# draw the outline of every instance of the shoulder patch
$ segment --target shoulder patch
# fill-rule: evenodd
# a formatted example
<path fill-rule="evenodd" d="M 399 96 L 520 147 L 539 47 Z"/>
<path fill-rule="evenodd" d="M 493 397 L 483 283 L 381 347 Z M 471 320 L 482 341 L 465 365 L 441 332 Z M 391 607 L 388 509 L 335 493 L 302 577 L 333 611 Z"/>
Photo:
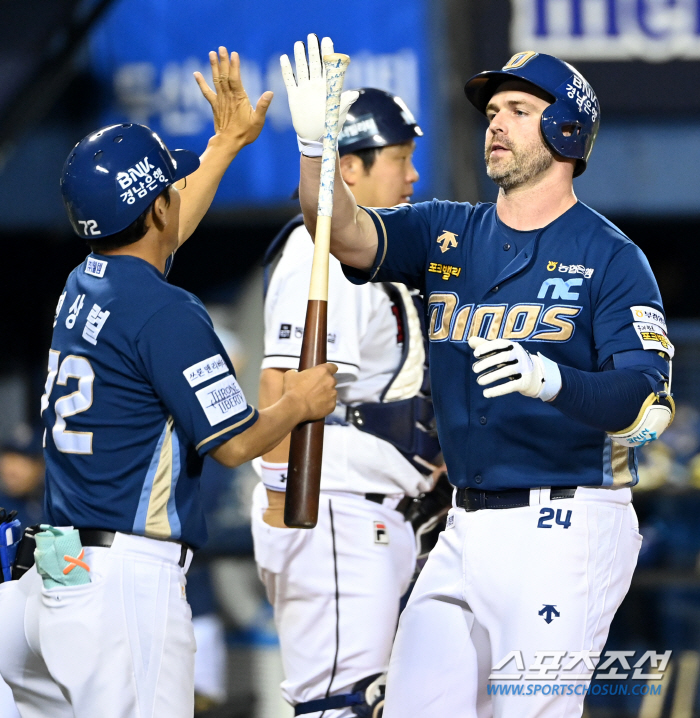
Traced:
<path fill-rule="evenodd" d="M 86 266 L 84 271 L 86 274 L 100 278 L 104 277 L 108 262 L 104 260 L 97 259 L 89 256 L 86 261 Z"/>
<path fill-rule="evenodd" d="M 217 354 L 189 367 L 182 372 L 191 387 L 195 387 L 211 378 L 229 371 L 228 366 L 220 354 Z"/>
<path fill-rule="evenodd" d="M 673 345 L 667 337 L 667 328 L 664 316 L 661 312 L 651 307 L 639 305 L 631 307 L 634 328 L 642 344 L 643 350 L 660 351 L 665 353 L 671 358 L 673 358 L 675 350 Z"/>
<path fill-rule="evenodd" d="M 642 322 L 655 324 L 662 328 L 664 333 L 667 333 L 667 328 L 664 315 L 656 309 L 646 306 L 633 306 L 630 308 L 632 313 L 634 322 Z"/>
<path fill-rule="evenodd" d="M 633 326 L 640 340 L 644 350 L 659 351 L 663 352 L 673 359 L 675 348 L 668 338 L 665 331 L 658 325 L 652 323 L 638 322 L 634 322 Z"/>
<path fill-rule="evenodd" d="M 214 426 L 244 411 L 247 406 L 245 397 L 237 381 L 231 374 L 196 392 L 195 394 L 209 421 L 210 425 Z"/>
<path fill-rule="evenodd" d="M 278 336 L 279 339 L 288 339 L 291 337 L 291 333 L 292 325 L 288 323 L 281 323 L 280 326 Z"/>

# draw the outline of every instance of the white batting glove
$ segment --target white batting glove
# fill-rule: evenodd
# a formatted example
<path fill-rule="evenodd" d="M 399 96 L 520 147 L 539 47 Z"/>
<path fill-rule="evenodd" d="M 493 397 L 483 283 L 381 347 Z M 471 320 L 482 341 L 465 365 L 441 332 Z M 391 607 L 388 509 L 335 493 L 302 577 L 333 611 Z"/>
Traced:
<path fill-rule="evenodd" d="M 478 337 L 470 337 L 469 343 L 477 360 L 473 366 L 473 371 L 478 374 L 477 383 L 482 387 L 501 380 L 506 381 L 484 390 L 484 397 L 491 398 L 515 392 L 519 392 L 526 396 L 548 401 L 554 398 L 561 390 L 562 382 L 558 365 L 541 354 L 532 355 L 517 342 L 502 339 L 488 340 Z"/>
<path fill-rule="evenodd" d="M 303 41 L 297 41 L 294 46 L 296 77 L 287 54 L 280 56 L 280 64 L 288 98 L 293 125 L 297 133 L 299 149 L 306 156 L 317 157 L 322 155 L 322 140 L 325 128 L 326 89 L 325 69 L 321 57 L 335 52 L 331 38 L 324 37 L 319 47 L 318 37 L 313 33 L 307 36 L 309 58 L 307 65 L 306 50 Z M 340 97 L 339 130 L 341 130 L 350 106 L 359 96 L 358 91 L 344 91 Z"/>

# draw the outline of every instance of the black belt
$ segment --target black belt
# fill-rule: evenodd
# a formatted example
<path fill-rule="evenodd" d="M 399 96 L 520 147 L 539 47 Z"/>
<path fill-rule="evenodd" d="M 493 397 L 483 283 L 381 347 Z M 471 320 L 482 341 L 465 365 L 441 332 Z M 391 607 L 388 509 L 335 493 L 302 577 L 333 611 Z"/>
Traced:
<path fill-rule="evenodd" d="M 112 546 L 116 532 L 98 529 L 79 529 L 81 544 L 88 547 L 100 547 L 109 548 Z M 177 564 L 183 569 L 185 566 L 189 546 L 183 543 L 173 541 L 169 543 L 177 543 L 181 548 L 180 558 Z"/>
<path fill-rule="evenodd" d="M 397 512 L 404 514 L 413 500 L 413 498 L 405 495 L 394 508 Z M 365 493 L 364 495 L 365 499 L 381 505 L 383 505 L 386 494 L 378 493 Z"/>
<path fill-rule="evenodd" d="M 295 706 L 295 717 L 309 713 L 313 713 L 358 705 L 365 703 L 365 691 L 363 690 L 354 693 L 337 695 L 326 698 L 304 702 Z"/>
<path fill-rule="evenodd" d="M 470 512 L 486 509 L 503 509 L 530 506 L 530 489 L 514 489 L 498 491 L 485 491 L 468 488 L 464 488 L 456 490 L 456 506 Z M 551 487 L 550 492 L 550 500 L 573 498 L 577 487 Z"/>

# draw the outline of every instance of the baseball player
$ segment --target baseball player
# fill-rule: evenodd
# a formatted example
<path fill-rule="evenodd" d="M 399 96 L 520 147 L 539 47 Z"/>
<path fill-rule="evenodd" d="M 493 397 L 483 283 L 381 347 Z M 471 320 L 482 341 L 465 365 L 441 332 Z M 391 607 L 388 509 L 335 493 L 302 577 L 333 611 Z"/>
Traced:
<path fill-rule="evenodd" d="M 385 673 L 398 618 L 400 598 L 408 588 L 415 566 L 415 543 L 412 526 L 403 516 L 411 498 L 432 488 L 430 473 L 440 446 L 423 428 L 433 414 L 430 399 L 425 394 L 424 343 L 419 314 L 412 296 L 403 284 L 353 285 L 345 279 L 339 262 L 331 256 L 328 307 L 328 358 L 338 366 L 338 408 L 326 421 L 318 524 L 313 531 L 284 528 L 283 517 L 289 439 L 262 457 L 262 481 L 255 493 L 252 522 L 256 561 L 275 613 L 285 673 L 282 689 L 285 699 L 295 706 L 295 714 L 342 718 L 353 715 L 380 715 Z M 380 89 L 362 88 L 339 136 L 340 168 L 345 181 L 357 200 L 380 207 L 408 201 L 419 176 L 411 162 L 416 138 L 423 134 L 403 100 Z M 278 401 L 286 371 L 299 365 L 314 244 L 299 217 L 281 232 L 268 254 L 273 256 L 282 242 L 284 249 L 271 277 L 265 303 L 265 348 L 260 387 L 261 407 Z M 309 36 L 310 54 L 320 60 L 317 37 Z"/>
<path fill-rule="evenodd" d="M 400 281 L 423 290 L 429 322 L 431 380 L 441 444 L 455 495 L 447 526 L 417 582 L 400 622 L 388 673 L 385 718 L 555 717 L 581 716 L 585 689 L 605 642 L 613 615 L 628 590 L 641 542 L 629 488 L 637 482 L 635 448 L 660 436 L 675 413 L 669 385 L 673 347 L 667 337 L 663 309 L 656 281 L 642 252 L 609 221 L 576 199 L 571 179 L 585 171 L 599 126 L 600 108 L 594 91 L 575 68 L 552 56 L 524 51 L 513 56 L 501 70 L 481 73 L 466 82 L 466 97 L 486 119 L 485 169 L 500 189 L 496 204 L 430 202 L 384 209 L 359 207 L 337 172 L 331 249 L 353 281 Z M 306 225 L 313 235 L 320 161 L 312 155 L 322 131 L 303 120 L 313 107 L 308 97 L 306 107 L 291 107 L 295 128 L 306 127 L 302 145 L 300 197 Z M 523 689 L 488 695 L 490 686 L 509 675 Z"/>
<path fill-rule="evenodd" d="M 93 250 L 70 275 L 57 305 L 42 412 L 45 428 L 47 513 L 53 528 L 37 535 L 37 565 L 17 581 L 3 583 L 0 596 L 3 638 L 0 672 L 11 687 L 23 718 L 120 718 L 193 715 L 193 668 L 195 647 L 184 577 L 194 550 L 207 540 L 199 498 L 199 476 L 205 453 L 232 467 L 271 449 L 298 421 L 322 417 L 335 407 L 334 366 L 325 364 L 309 372 L 287 374 L 281 401 L 259 412 L 247 404 L 227 355 L 200 300 L 164 280 L 174 251 L 191 235 L 210 204 L 223 173 L 241 148 L 257 138 L 272 96 L 266 92 L 253 110 L 240 81 L 238 56 L 221 48 L 210 56 L 216 94 L 197 73 L 197 82 L 214 110 L 215 133 L 201 159 L 187 150 L 169 151 L 157 135 L 140 124 L 113 125 L 90 134 L 73 148 L 64 167 L 60 186 L 72 226 Z M 174 185 L 187 177 L 187 186 L 181 193 Z"/>

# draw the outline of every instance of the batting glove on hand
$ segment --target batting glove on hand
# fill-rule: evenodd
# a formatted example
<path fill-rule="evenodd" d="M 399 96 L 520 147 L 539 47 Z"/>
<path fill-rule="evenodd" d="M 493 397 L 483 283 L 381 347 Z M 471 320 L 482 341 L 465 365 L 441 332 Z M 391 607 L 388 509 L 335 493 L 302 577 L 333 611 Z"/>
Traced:
<path fill-rule="evenodd" d="M 477 382 L 481 387 L 503 379 L 507 380 L 483 391 L 484 397 L 491 398 L 519 391 L 523 395 L 548 401 L 554 398 L 560 391 L 562 384 L 558 365 L 540 354 L 532 355 L 517 342 L 502 339 L 488 340 L 478 337 L 470 337 L 469 343 L 477 360 L 473 366 L 473 371 L 478 374 Z"/>
<path fill-rule="evenodd" d="M 305 44 L 301 41 L 297 41 L 294 46 L 296 79 L 288 55 L 281 55 L 280 60 L 282 73 L 287 92 L 293 126 L 297 133 L 300 151 L 307 156 L 322 156 L 322 139 L 325 131 L 326 87 L 325 69 L 322 60 L 322 56 L 334 53 L 333 43 L 329 37 L 324 37 L 319 46 L 318 36 L 310 33 L 307 37 L 308 47 L 308 65 Z M 358 91 L 346 91 L 341 94 L 338 130 L 341 130 L 350 106 L 359 96 Z"/>

